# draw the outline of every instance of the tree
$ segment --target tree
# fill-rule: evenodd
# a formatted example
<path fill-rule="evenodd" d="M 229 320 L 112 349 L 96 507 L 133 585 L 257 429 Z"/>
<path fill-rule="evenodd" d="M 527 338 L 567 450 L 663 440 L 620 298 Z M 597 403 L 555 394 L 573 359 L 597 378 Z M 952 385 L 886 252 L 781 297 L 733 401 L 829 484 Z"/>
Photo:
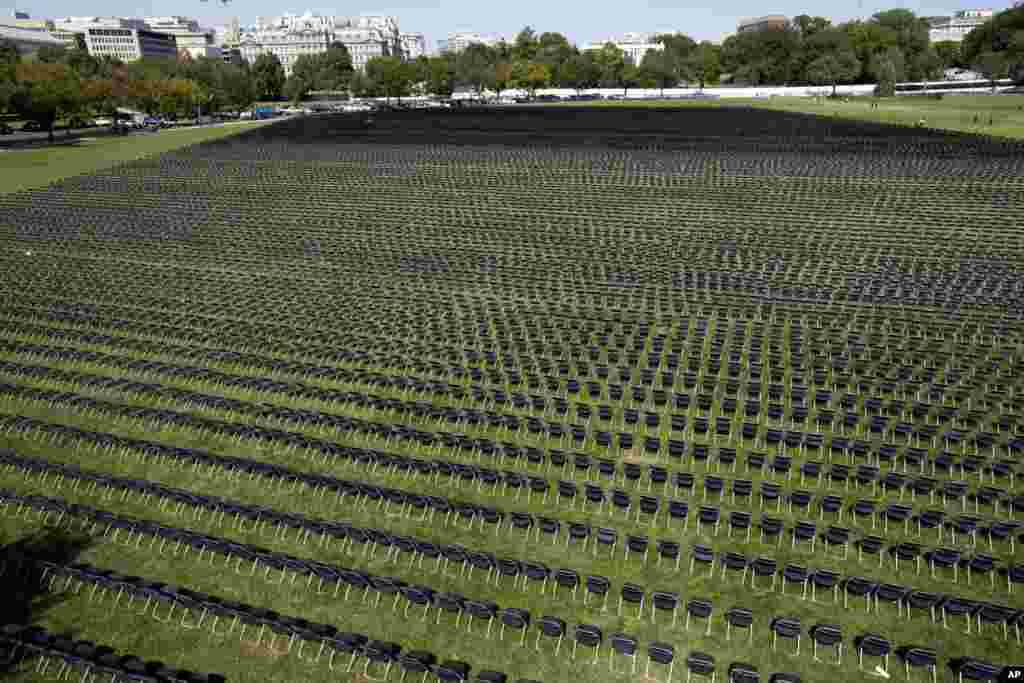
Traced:
<path fill-rule="evenodd" d="M 708 41 L 702 41 L 690 54 L 686 59 L 686 70 L 699 84 L 701 91 L 708 84 L 717 84 L 721 74 L 720 47 Z"/>
<path fill-rule="evenodd" d="M 939 41 L 932 44 L 932 46 L 938 59 L 940 66 L 943 70 L 951 68 L 965 68 L 965 64 L 962 60 L 961 43 L 956 41 Z"/>
<path fill-rule="evenodd" d="M 473 43 L 459 53 L 456 58 L 456 68 L 459 81 L 473 87 L 479 96 L 485 88 L 490 88 L 494 83 L 494 63 L 491 50 L 485 45 L 478 43 Z"/>
<path fill-rule="evenodd" d="M 65 65 L 59 64 L 38 62 L 17 64 L 15 68 L 15 86 L 11 102 L 15 110 L 24 117 L 38 122 L 46 128 L 49 142 L 53 141 L 53 125 L 59 116 L 72 114 L 79 111 L 82 103 L 81 92 L 81 84 L 75 73 Z"/>
<path fill-rule="evenodd" d="M 539 42 L 535 33 L 530 26 L 526 26 L 517 34 L 512 47 L 512 56 L 514 60 L 527 61 L 534 59 L 540 46 Z"/>
<path fill-rule="evenodd" d="M 1009 72 L 1009 63 L 1006 57 L 1003 53 L 990 50 L 982 53 L 977 56 L 974 61 L 973 68 L 980 73 L 991 82 L 994 89 L 996 85 L 996 81 L 1007 77 Z"/>
<path fill-rule="evenodd" d="M 655 87 L 659 87 L 663 97 L 665 88 L 674 86 L 678 83 L 677 68 L 674 55 L 667 50 L 652 50 L 646 52 L 641 62 L 639 69 L 644 79 L 654 83 Z"/>
<path fill-rule="evenodd" d="M 830 28 L 832 22 L 827 18 L 803 14 L 794 17 L 791 23 L 803 41 L 807 41 L 815 35 Z"/>
<path fill-rule="evenodd" d="M 627 62 L 620 73 L 619 78 L 618 86 L 623 88 L 623 96 L 627 95 L 630 88 L 639 87 L 641 80 L 641 76 L 639 67 L 631 62 Z"/>
<path fill-rule="evenodd" d="M 827 53 L 817 58 L 808 65 L 807 72 L 809 79 L 816 84 L 831 84 L 833 97 L 836 93 L 838 82 L 848 82 L 854 80 L 860 73 L 861 65 L 855 54 L 851 49 Z"/>
<path fill-rule="evenodd" d="M 500 98 L 502 91 L 507 90 L 513 81 L 513 65 L 507 61 L 501 61 L 496 64 L 494 68 L 494 77 L 493 79 L 496 95 Z"/>
<path fill-rule="evenodd" d="M 1024 4 L 999 13 L 994 17 L 965 36 L 961 45 L 961 57 L 964 63 L 974 65 L 978 63 L 981 55 L 989 52 L 1002 54 L 1006 65 L 1007 74 L 1012 76 L 1017 82 L 1024 82 Z"/>
<path fill-rule="evenodd" d="M 533 96 L 538 88 L 546 87 L 551 81 L 552 77 L 550 69 L 546 64 L 539 62 L 528 62 L 525 72 L 523 84 Z"/>
<path fill-rule="evenodd" d="M 274 100 L 280 98 L 286 79 L 284 69 L 276 55 L 269 53 L 263 53 L 258 56 L 252 67 L 252 73 L 257 96 L 261 98 Z"/>
<path fill-rule="evenodd" d="M 627 63 L 624 52 L 613 43 L 607 42 L 598 50 L 593 52 L 592 59 L 597 64 L 599 71 L 599 83 L 601 87 L 620 87 L 622 73 Z"/>
<path fill-rule="evenodd" d="M 345 90 L 354 71 L 352 60 L 349 51 L 343 44 L 335 42 L 323 53 L 317 55 L 315 72 L 313 80 L 314 89 L 332 91 Z"/>
<path fill-rule="evenodd" d="M 282 92 L 292 102 L 297 103 L 304 99 L 308 93 L 316 87 L 320 67 L 318 55 L 305 54 L 298 57 L 293 64 L 291 73 L 286 81 Z"/>
<path fill-rule="evenodd" d="M 456 79 L 456 66 L 455 61 L 449 54 L 443 54 L 439 56 L 429 58 L 428 90 L 436 95 L 444 97 L 450 97 L 454 90 Z"/>
<path fill-rule="evenodd" d="M 727 38 L 723 43 L 721 49 L 721 65 L 724 70 L 732 74 L 734 80 L 748 83 L 752 85 L 771 84 L 786 84 L 799 75 L 802 46 L 799 32 L 791 27 L 737 33 Z"/>
<path fill-rule="evenodd" d="M 889 54 L 882 52 L 874 57 L 871 69 L 877 82 L 876 90 L 875 94 L 881 97 L 892 97 L 895 93 L 895 89 L 897 68 Z"/>
<path fill-rule="evenodd" d="M 16 66 L 20 61 L 20 54 L 12 42 L 0 40 L 0 111 L 8 108 L 16 86 Z"/>
<path fill-rule="evenodd" d="M 45 45 L 38 48 L 35 52 L 35 61 L 46 64 L 61 64 L 65 62 L 67 49 L 63 46 Z"/>
<path fill-rule="evenodd" d="M 395 97 L 399 99 L 404 95 L 408 94 L 414 75 L 414 71 L 411 66 L 396 57 L 386 56 L 380 56 L 369 59 L 365 68 L 367 78 L 384 92 L 387 98 Z"/>

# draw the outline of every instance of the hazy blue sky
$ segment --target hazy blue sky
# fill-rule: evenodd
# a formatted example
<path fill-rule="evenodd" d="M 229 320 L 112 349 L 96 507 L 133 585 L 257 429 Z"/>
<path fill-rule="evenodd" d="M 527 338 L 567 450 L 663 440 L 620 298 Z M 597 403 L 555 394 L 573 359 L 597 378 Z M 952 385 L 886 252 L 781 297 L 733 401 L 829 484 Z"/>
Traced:
<path fill-rule="evenodd" d="M 257 16 L 274 16 L 288 11 L 300 14 L 307 10 L 321 14 L 386 14 L 396 16 L 403 31 L 425 33 L 429 49 L 435 49 L 437 40 L 454 31 L 476 31 L 513 37 L 523 26 L 529 25 L 539 32 L 548 30 L 561 32 L 577 44 L 625 32 L 681 31 L 697 39 L 719 40 L 734 31 L 738 19 L 776 13 L 792 16 L 804 13 L 829 17 L 838 22 L 893 7 L 904 7 L 923 15 L 940 15 L 971 7 L 990 7 L 996 10 L 1004 9 L 1012 3 L 1002 0 L 993 5 L 967 5 L 941 0 L 910 0 L 902 5 L 876 0 L 772 0 L 771 4 L 741 0 L 716 0 L 693 6 L 682 5 L 671 0 L 516 0 L 512 2 L 489 2 L 485 0 L 361 0 L 351 4 L 320 5 L 329 0 L 309 0 L 311 5 L 287 5 L 275 0 L 233 0 L 226 6 L 215 0 L 44 0 L 18 0 L 17 9 L 30 12 L 33 17 L 55 17 L 71 15 L 139 16 L 154 15 L 185 15 L 194 17 L 210 26 L 226 23 L 228 17 L 237 16 L 243 25 L 253 22 Z M 9 15 L 14 8 L 9 6 L 3 13 Z"/>

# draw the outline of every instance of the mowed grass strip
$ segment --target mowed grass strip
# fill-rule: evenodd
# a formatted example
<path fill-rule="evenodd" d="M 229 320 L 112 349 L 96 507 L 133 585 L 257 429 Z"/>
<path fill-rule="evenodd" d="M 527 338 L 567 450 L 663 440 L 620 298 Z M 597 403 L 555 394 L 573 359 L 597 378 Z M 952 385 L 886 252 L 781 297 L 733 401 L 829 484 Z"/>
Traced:
<path fill-rule="evenodd" d="M 0 151 L 0 173 L 5 179 L 0 185 L 0 193 L 12 193 L 45 186 L 68 177 L 90 173 L 117 165 L 237 134 L 267 124 L 267 121 L 202 128 L 165 129 L 153 134 L 137 134 L 96 138 L 73 145 L 58 145 L 42 149 L 10 150 Z"/>

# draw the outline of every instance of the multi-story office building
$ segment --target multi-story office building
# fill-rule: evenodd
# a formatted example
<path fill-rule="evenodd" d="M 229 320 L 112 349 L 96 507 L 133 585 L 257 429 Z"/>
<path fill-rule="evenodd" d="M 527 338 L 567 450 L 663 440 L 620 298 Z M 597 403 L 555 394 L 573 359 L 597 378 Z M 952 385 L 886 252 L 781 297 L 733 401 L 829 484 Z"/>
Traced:
<path fill-rule="evenodd" d="M 134 29 L 149 30 L 143 19 L 108 17 L 85 16 L 70 16 L 53 20 L 54 27 L 51 31 L 51 35 L 60 40 L 70 47 L 75 47 L 79 41 L 85 42 L 85 35 L 90 28 L 119 29 Z"/>
<path fill-rule="evenodd" d="M 934 17 L 929 19 L 929 37 L 932 42 L 949 41 L 960 42 L 972 30 L 982 25 L 994 16 L 994 12 L 990 9 L 970 9 L 958 12 L 950 17 Z"/>
<path fill-rule="evenodd" d="M 89 54 L 98 57 L 110 56 L 125 62 L 134 61 L 145 57 L 177 58 L 178 50 L 175 37 L 171 35 L 138 28 L 114 28 L 92 27 L 85 30 L 85 43 Z"/>
<path fill-rule="evenodd" d="M 0 40 L 11 42 L 20 55 L 32 54 L 42 47 L 65 47 L 66 43 L 50 34 L 43 23 L 44 28 L 35 28 L 25 24 L 20 24 L 16 22 L 29 22 L 27 15 L 19 17 L 0 18 Z"/>
<path fill-rule="evenodd" d="M 151 30 L 174 36 L 179 52 L 187 53 L 191 58 L 206 57 L 219 57 L 221 51 L 219 46 L 215 43 L 213 31 L 203 30 L 197 21 L 179 16 L 169 16 L 167 17 L 152 17 L 145 20 Z"/>
<path fill-rule="evenodd" d="M 743 20 L 738 25 L 737 32 L 741 33 L 755 31 L 775 29 L 785 29 L 789 24 L 789 19 L 783 15 L 767 15 L 761 17 Z"/>
<path fill-rule="evenodd" d="M 458 52 L 475 43 L 483 44 L 489 46 L 495 46 L 503 42 L 507 42 L 505 38 L 500 36 L 486 35 L 474 32 L 457 32 L 449 35 L 447 39 L 438 41 L 438 48 L 440 52 Z"/>
<path fill-rule="evenodd" d="M 0 18 L 0 26 L 11 28 L 17 28 L 27 30 L 48 32 L 53 30 L 54 24 L 52 20 L 44 19 L 32 19 L 28 13 L 16 11 L 9 17 Z"/>

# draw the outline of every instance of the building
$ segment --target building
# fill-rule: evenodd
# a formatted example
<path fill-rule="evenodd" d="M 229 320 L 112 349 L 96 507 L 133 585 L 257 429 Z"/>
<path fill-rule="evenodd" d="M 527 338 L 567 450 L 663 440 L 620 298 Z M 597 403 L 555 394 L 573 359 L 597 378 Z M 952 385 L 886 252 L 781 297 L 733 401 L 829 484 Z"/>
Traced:
<path fill-rule="evenodd" d="M 221 54 L 221 59 L 227 64 L 233 64 L 237 66 L 241 65 L 244 59 L 241 52 L 240 48 L 227 45 L 220 46 Z"/>
<path fill-rule="evenodd" d="M 275 55 L 282 64 L 286 76 L 290 76 L 295 61 L 301 56 L 318 54 L 326 51 L 331 42 L 331 35 L 329 31 L 313 29 L 300 29 L 295 31 L 279 30 L 263 30 L 243 36 L 239 45 L 240 55 L 252 65 L 261 54 L 268 53 Z"/>
<path fill-rule="evenodd" d="M 372 57 L 401 54 L 402 47 L 396 18 L 383 16 L 341 17 L 324 17 L 307 12 L 302 15 L 287 14 L 273 18 L 258 18 L 255 26 L 244 29 L 239 28 L 240 39 L 238 45 L 244 58 L 252 63 L 258 55 L 267 52 L 275 54 L 284 66 L 286 74 L 290 74 L 292 65 L 300 55 L 323 53 L 331 43 L 341 43 L 347 48 L 352 58 L 354 68 L 361 70 Z"/>
<path fill-rule="evenodd" d="M 961 42 L 966 35 L 976 28 L 982 25 L 995 15 L 992 9 L 970 9 L 958 12 L 951 17 L 934 17 L 929 20 L 929 37 L 932 42 L 949 41 Z"/>
<path fill-rule="evenodd" d="M 505 38 L 500 36 L 486 35 L 473 32 L 457 32 L 449 35 L 447 39 L 438 41 L 439 52 L 458 52 L 475 43 L 483 44 L 492 47 L 504 42 L 507 42 Z"/>
<path fill-rule="evenodd" d="M 7 26 L 0 23 L 0 40 L 6 40 L 13 44 L 18 53 L 23 55 L 32 54 L 42 47 L 66 47 L 66 43 L 45 31 L 17 27 Z"/>
<path fill-rule="evenodd" d="M 142 58 L 177 58 L 178 50 L 175 37 L 171 35 L 138 28 L 94 28 L 87 28 L 84 35 L 86 47 L 90 55 L 97 57 L 108 56 L 126 62 L 135 61 Z"/>
<path fill-rule="evenodd" d="M 70 47 L 75 47 L 79 40 L 84 41 L 87 30 L 91 28 L 119 28 L 148 30 L 148 27 L 142 19 L 130 19 L 114 17 L 79 16 L 59 18 L 53 21 L 54 26 L 50 33 Z"/>
<path fill-rule="evenodd" d="M 783 15 L 767 15 L 758 18 L 748 19 L 739 22 L 737 30 L 738 33 L 773 29 L 777 30 L 786 28 L 789 24 L 789 19 Z"/>
<path fill-rule="evenodd" d="M 649 50 L 664 50 L 664 44 L 652 42 L 650 35 L 638 33 L 627 33 L 617 38 L 610 38 L 591 42 L 583 47 L 583 51 L 594 50 L 600 50 L 605 44 L 610 42 L 623 52 L 627 60 L 636 65 L 640 64 L 644 56 Z"/>
<path fill-rule="evenodd" d="M 207 57 L 215 58 L 221 56 L 221 49 L 215 42 L 213 31 L 201 29 L 198 23 L 194 20 L 179 16 L 171 16 L 167 17 L 152 17 L 145 20 L 151 30 L 174 36 L 179 52 L 186 53 L 192 58 Z"/>
<path fill-rule="evenodd" d="M 52 20 L 44 19 L 32 19 L 28 13 L 15 11 L 10 17 L 0 18 L 0 26 L 36 31 L 41 31 L 48 32 L 53 30 L 54 25 Z"/>
<path fill-rule="evenodd" d="M 399 37 L 401 46 L 401 53 L 404 59 L 410 60 L 414 60 L 421 56 L 426 55 L 427 51 L 426 42 L 424 35 L 419 33 L 401 33 Z"/>

